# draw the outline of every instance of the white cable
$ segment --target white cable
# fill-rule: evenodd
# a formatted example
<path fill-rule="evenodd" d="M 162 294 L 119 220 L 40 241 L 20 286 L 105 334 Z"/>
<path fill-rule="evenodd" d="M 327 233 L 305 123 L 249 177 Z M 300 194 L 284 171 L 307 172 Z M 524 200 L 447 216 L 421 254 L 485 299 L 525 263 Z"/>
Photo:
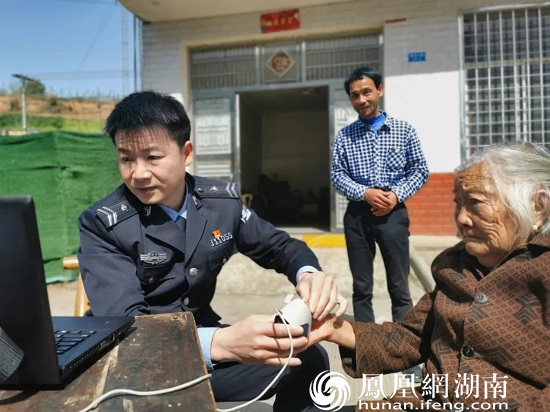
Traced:
<path fill-rule="evenodd" d="M 197 384 L 207 379 L 211 378 L 212 374 L 207 374 L 186 383 L 165 389 L 150 391 L 139 391 L 128 389 L 115 389 L 104 394 L 95 400 L 79 412 L 87 412 L 97 407 L 100 403 L 109 398 L 120 395 L 151 396 L 166 394 L 188 388 Z M 284 318 L 282 313 L 277 309 L 274 310 L 281 319 L 290 339 L 290 353 L 285 363 L 280 371 L 264 390 L 255 398 L 241 405 L 227 409 L 216 409 L 220 412 L 231 412 L 247 406 L 254 402 L 258 401 L 277 380 L 287 367 L 293 355 L 293 339 L 287 322 Z"/>
<path fill-rule="evenodd" d="M 127 389 L 116 389 L 106 393 L 101 396 L 91 403 L 86 407 L 78 412 L 87 412 L 95 408 L 102 402 L 108 398 L 115 396 L 122 395 L 149 396 L 159 395 L 174 392 L 179 390 L 186 389 L 199 383 L 211 377 L 211 374 L 207 374 L 186 383 L 176 386 L 164 389 L 152 391 L 138 391 Z"/>
<path fill-rule="evenodd" d="M 282 321 L 288 334 L 290 341 L 290 352 L 288 357 L 285 363 L 282 368 L 275 377 L 263 391 L 255 398 L 240 405 L 227 409 L 217 409 L 218 412 L 231 412 L 239 410 L 261 399 L 261 398 L 278 379 L 284 371 L 288 365 L 293 355 L 293 339 L 290 330 L 288 326 L 288 322 L 285 320 L 281 311 L 275 308 L 275 311 Z"/>

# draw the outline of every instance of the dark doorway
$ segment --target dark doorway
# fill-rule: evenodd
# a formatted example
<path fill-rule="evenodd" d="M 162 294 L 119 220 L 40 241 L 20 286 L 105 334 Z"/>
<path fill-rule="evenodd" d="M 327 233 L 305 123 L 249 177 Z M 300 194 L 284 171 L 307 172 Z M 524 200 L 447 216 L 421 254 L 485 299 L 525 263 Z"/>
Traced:
<path fill-rule="evenodd" d="M 330 175 L 329 119 L 328 86 L 246 92 L 239 94 L 239 111 L 241 184 L 242 192 L 250 194 L 250 206 L 262 217 L 279 226 L 306 227 L 328 230 L 330 225 Z"/>

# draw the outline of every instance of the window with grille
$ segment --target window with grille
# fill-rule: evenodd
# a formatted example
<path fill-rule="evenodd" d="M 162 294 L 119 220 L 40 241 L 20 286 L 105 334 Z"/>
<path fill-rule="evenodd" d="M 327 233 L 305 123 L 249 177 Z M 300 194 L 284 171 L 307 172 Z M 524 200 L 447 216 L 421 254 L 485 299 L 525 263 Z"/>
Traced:
<path fill-rule="evenodd" d="M 196 51 L 191 54 L 191 84 L 193 89 L 219 88 L 251 85 L 256 83 L 256 73 L 255 69 L 256 61 L 256 52 L 255 47 L 237 47 L 237 48 Z"/>
<path fill-rule="evenodd" d="M 204 50 L 195 50 L 191 52 L 191 84 L 193 89 L 232 88 L 250 86 L 338 79 L 343 79 L 354 69 L 363 65 L 381 69 L 381 35 L 363 35 L 324 39 L 307 40 L 251 46 Z"/>
<path fill-rule="evenodd" d="M 381 71 L 381 51 L 380 36 L 376 35 L 362 36 L 325 39 L 310 41 L 306 43 L 305 76 L 307 80 L 342 79 L 346 78 L 355 68 L 362 66 L 369 66 Z"/>
<path fill-rule="evenodd" d="M 463 53 L 462 70 L 464 78 L 464 119 L 465 153 L 467 157 L 481 147 L 497 143 L 530 142 L 544 145 L 550 149 L 550 6 L 496 10 L 471 13 L 462 15 L 463 41 Z"/>

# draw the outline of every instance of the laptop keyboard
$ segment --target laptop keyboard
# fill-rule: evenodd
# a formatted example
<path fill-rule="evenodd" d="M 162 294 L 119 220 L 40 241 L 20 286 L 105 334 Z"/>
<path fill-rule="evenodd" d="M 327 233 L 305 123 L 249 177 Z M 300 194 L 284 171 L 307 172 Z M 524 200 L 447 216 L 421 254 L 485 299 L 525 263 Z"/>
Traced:
<path fill-rule="evenodd" d="M 57 354 L 62 354 L 66 352 L 84 341 L 96 332 L 92 330 L 90 331 L 78 331 L 58 330 L 54 330 L 55 335 Z"/>

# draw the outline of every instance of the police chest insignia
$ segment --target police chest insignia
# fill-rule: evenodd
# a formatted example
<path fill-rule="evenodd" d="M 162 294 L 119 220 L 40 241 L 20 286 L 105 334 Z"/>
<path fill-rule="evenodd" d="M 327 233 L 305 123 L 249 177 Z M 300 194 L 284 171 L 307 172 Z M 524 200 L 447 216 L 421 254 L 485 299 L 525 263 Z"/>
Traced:
<path fill-rule="evenodd" d="M 162 253 L 156 252 L 153 251 L 146 254 L 140 254 L 140 260 L 144 263 L 155 265 L 161 264 L 167 260 L 167 255 L 166 253 Z"/>
<path fill-rule="evenodd" d="M 215 230 L 212 232 L 213 238 L 212 240 L 211 238 L 211 247 L 216 246 L 221 244 L 233 238 L 231 231 L 225 234 L 222 234 L 220 230 Z"/>

